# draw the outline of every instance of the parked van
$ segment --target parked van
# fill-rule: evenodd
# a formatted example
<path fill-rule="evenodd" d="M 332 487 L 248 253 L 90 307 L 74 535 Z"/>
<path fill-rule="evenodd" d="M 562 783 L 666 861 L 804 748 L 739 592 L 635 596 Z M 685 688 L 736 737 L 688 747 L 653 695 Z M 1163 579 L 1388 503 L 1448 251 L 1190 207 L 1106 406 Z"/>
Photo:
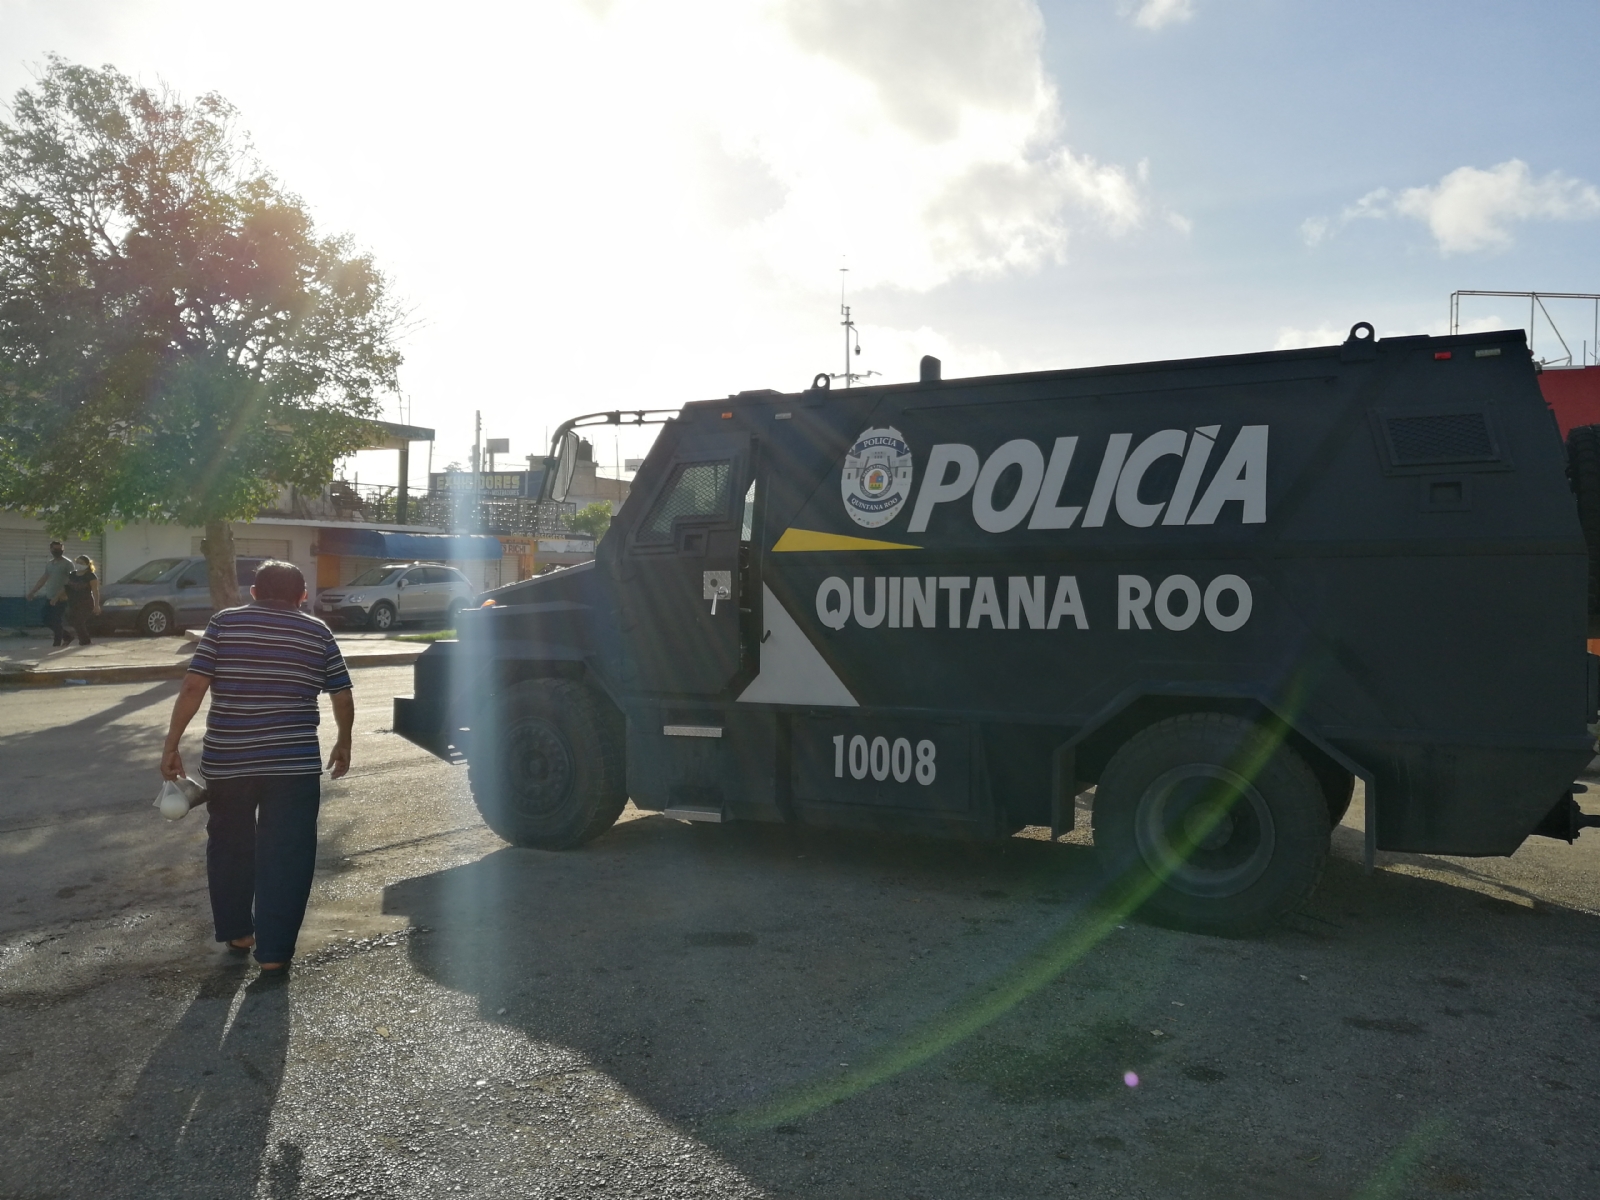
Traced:
<path fill-rule="evenodd" d="M 102 585 L 101 612 L 95 627 L 102 632 L 130 630 L 149 636 L 167 635 L 207 624 L 213 612 L 206 559 L 202 556 L 159 558 L 143 564 L 114 583 Z M 258 567 L 265 558 L 236 558 L 237 580 L 242 593 L 252 584 Z"/>

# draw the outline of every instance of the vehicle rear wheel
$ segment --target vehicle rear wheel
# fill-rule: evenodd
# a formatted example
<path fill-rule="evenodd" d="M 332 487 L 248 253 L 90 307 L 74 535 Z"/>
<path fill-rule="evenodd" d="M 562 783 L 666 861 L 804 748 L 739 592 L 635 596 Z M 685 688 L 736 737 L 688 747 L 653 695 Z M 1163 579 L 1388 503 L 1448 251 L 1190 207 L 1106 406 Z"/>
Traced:
<path fill-rule="evenodd" d="M 139 631 L 148 636 L 163 636 L 171 633 L 174 625 L 173 613 L 164 605 L 156 604 L 148 607 L 140 613 L 137 623 Z"/>
<path fill-rule="evenodd" d="M 523 682 L 500 694 L 486 697 L 472 724 L 468 771 L 475 801 L 486 823 L 500 836 L 514 845 L 552 850 L 573 848 L 593 839 L 612 825 L 626 804 L 623 719 L 608 702 L 582 683 L 558 679 L 541 679 Z"/>
<path fill-rule="evenodd" d="M 367 622 L 368 628 L 374 631 L 383 632 L 387 631 L 395 626 L 397 622 L 397 613 L 393 606 L 383 600 L 373 605 L 368 615 Z"/>
<path fill-rule="evenodd" d="M 444 627 L 452 629 L 456 627 L 460 614 L 467 606 L 467 602 L 458 597 L 452 600 L 447 609 Z"/>
<path fill-rule="evenodd" d="M 1120 886 L 1120 901 L 1160 922 L 1209 933 L 1253 934 L 1306 901 L 1319 879 L 1328 854 L 1330 804 L 1320 781 L 1298 753 L 1266 729 L 1244 719 L 1217 713 L 1192 713 L 1164 720 L 1142 731 L 1119 749 L 1105 768 L 1097 787 L 1093 816 L 1094 839 L 1098 854 Z"/>

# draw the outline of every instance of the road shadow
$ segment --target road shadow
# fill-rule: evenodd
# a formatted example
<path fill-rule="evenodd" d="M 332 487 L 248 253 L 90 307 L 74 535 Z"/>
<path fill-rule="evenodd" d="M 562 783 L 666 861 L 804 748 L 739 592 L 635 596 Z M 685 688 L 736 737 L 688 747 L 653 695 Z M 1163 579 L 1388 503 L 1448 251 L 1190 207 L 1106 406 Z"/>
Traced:
<path fill-rule="evenodd" d="M 19 734 L 0 735 L 0 747 L 26 740 L 32 744 L 42 738 L 57 739 L 66 747 L 81 746 L 84 738 L 92 736 L 106 726 L 126 716 L 154 705 L 164 703 L 176 695 L 181 685 L 180 680 L 163 680 L 154 683 L 137 692 L 131 693 L 77 720 Z"/>
<path fill-rule="evenodd" d="M 623 824 L 579 853 L 551 854 L 513 849 L 386 888 L 384 910 L 424 929 L 409 940 L 413 965 L 431 980 L 476 998 L 482 1016 L 539 1042 L 566 1046 L 775 1195 L 1056 1196 L 1081 1185 L 1174 1197 L 1346 1197 L 1379 1180 L 1384 1195 L 1406 1195 L 1406 1179 L 1436 1178 L 1447 1191 L 1536 1180 L 1574 1186 L 1594 1180 L 1581 1139 L 1551 1139 L 1550 1129 L 1581 1127 L 1600 1078 L 1596 1057 L 1566 1050 L 1600 1027 L 1600 997 L 1586 968 L 1600 953 L 1600 920 L 1554 906 L 1526 907 L 1434 881 L 1333 861 L 1313 908 L 1261 940 L 1225 940 L 1153 928 L 1095 907 L 1097 873 L 1087 847 L 1022 840 L 976 845 L 758 826 L 692 827 L 648 817 Z"/>
<path fill-rule="evenodd" d="M 96 708 L 75 721 L 0 734 L 0 760 L 13 764 L 0 799 L 0 823 L 10 827 L 44 814 L 51 817 L 122 807 L 132 798 L 147 792 L 153 796 L 159 782 L 152 770 L 159 758 L 162 730 L 150 721 L 128 722 L 124 719 L 153 708 L 168 706 L 179 688 L 178 681 L 162 681 Z M 84 797 L 87 803 L 63 805 L 63 793 Z"/>
<path fill-rule="evenodd" d="M 73 1194 L 145 1200 L 158 1196 L 166 1200 L 254 1200 L 263 1185 L 270 1200 L 285 1200 L 298 1194 L 298 1151 L 292 1146 L 275 1147 L 269 1156 L 267 1138 L 273 1109 L 283 1077 L 289 1037 L 289 988 L 282 978 L 258 975 L 242 960 L 215 969 L 201 980 L 186 1010 L 147 1060 L 121 1113 L 107 1125 L 92 1189 Z"/>

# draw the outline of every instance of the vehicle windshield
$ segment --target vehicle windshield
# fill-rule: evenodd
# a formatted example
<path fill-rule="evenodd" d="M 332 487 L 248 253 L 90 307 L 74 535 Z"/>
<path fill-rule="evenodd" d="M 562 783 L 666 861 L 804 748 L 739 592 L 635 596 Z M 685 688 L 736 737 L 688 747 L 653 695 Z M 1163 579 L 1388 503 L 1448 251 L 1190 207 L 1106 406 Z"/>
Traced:
<path fill-rule="evenodd" d="M 404 566 L 389 565 L 371 568 L 358 576 L 345 586 L 349 587 L 372 586 L 380 585 L 390 580 L 397 574 L 406 569 Z"/>
<path fill-rule="evenodd" d="M 166 558 L 148 561 L 116 582 L 127 584 L 146 584 L 155 582 L 186 560 L 177 558 Z"/>

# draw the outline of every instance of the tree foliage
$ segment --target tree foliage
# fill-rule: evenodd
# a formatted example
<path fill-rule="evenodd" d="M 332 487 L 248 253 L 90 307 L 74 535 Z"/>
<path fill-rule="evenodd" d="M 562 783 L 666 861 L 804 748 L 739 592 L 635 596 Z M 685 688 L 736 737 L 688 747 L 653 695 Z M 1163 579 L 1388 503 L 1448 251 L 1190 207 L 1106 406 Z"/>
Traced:
<path fill-rule="evenodd" d="M 382 393 L 394 389 L 400 357 L 394 343 L 397 314 L 379 269 L 346 238 L 319 236 L 302 202 L 259 166 L 228 102 L 211 93 L 191 102 L 137 85 L 112 67 L 96 70 L 52 58 L 34 86 L 16 93 L 10 123 L 0 122 L 0 504 L 39 515 L 53 532 L 98 532 L 108 522 L 155 520 L 207 526 L 214 592 L 234 589 L 229 521 L 254 517 L 283 484 L 318 490 L 331 476 L 334 462 L 362 444 Z"/>
<path fill-rule="evenodd" d="M 597 542 L 608 530 L 612 517 L 611 504 L 607 501 L 595 501 L 578 510 L 569 521 L 569 528 L 575 532 L 589 533 Z"/>

